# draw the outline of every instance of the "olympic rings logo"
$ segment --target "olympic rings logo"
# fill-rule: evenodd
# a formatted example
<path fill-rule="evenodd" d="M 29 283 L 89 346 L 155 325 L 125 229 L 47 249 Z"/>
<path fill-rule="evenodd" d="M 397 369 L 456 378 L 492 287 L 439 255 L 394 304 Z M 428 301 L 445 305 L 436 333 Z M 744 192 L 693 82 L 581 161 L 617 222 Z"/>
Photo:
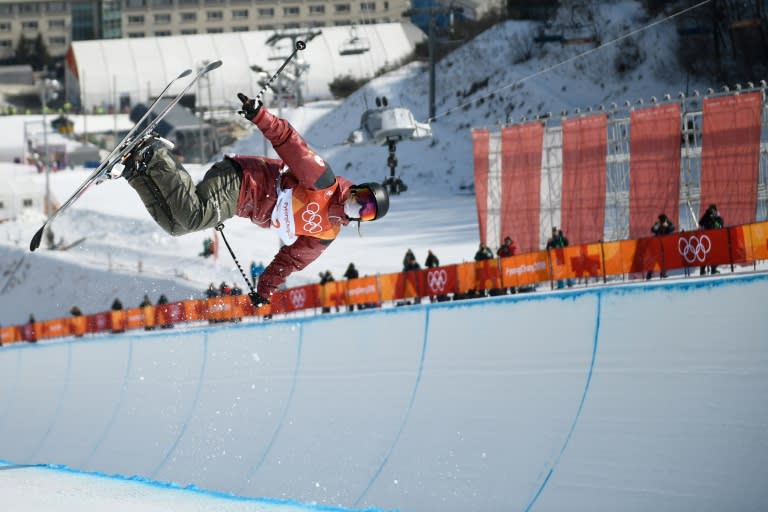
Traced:
<path fill-rule="evenodd" d="M 710 239 L 707 235 L 701 235 L 700 237 L 696 236 L 692 236 L 688 238 L 681 237 L 678 241 L 678 249 L 680 254 L 687 263 L 691 264 L 697 261 L 701 263 L 705 261 L 707 255 L 710 251 L 712 247 L 712 243 Z"/>
<path fill-rule="evenodd" d="M 447 283 L 448 279 L 447 273 L 444 268 L 439 270 L 428 272 L 427 275 L 427 282 L 429 289 L 433 292 L 443 292 Z"/>
<path fill-rule="evenodd" d="M 309 202 L 302 213 L 301 218 L 305 223 L 304 226 L 304 231 L 313 234 L 319 233 L 322 229 L 321 223 L 323 219 L 321 215 L 319 215 L 320 205 L 316 202 Z"/>
<path fill-rule="evenodd" d="M 303 289 L 292 289 L 289 293 L 290 300 L 294 308 L 298 309 L 304 307 L 306 300 L 306 291 Z"/>

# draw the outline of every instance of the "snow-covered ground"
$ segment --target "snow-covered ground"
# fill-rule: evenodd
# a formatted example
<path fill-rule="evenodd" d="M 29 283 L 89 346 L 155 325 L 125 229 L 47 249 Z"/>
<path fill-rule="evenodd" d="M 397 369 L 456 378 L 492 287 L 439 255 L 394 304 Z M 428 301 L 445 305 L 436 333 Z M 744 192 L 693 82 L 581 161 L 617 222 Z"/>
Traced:
<path fill-rule="evenodd" d="M 603 488 L 627 494 L 604 508 L 613 509 L 630 500 L 643 510 L 705 509 L 715 486 L 701 487 L 691 474 L 698 471 L 730 487 L 744 501 L 727 503 L 739 509 L 763 509 L 768 501 L 759 483 L 759 471 L 738 463 L 763 446 L 758 434 L 765 425 L 764 408 L 746 403 L 734 383 L 745 384 L 744 391 L 760 397 L 765 351 L 755 340 L 765 339 L 764 332 L 749 333 L 754 321 L 702 315 L 709 323 L 696 324 L 699 339 L 684 338 L 700 312 L 721 300 L 705 291 L 682 294 L 690 300 L 679 312 L 663 289 L 654 296 L 637 295 L 648 309 L 656 302 L 664 306 L 656 323 L 665 321 L 689 346 L 670 359 L 665 336 L 637 334 L 636 347 L 655 342 L 639 363 L 631 352 L 595 356 L 599 338 L 587 339 L 585 364 L 564 372 L 572 377 L 586 374 L 591 350 L 596 379 L 594 386 L 604 402 L 619 409 L 596 409 L 583 390 L 586 424 L 557 408 L 547 408 L 561 429 L 549 457 L 528 461 L 510 453 L 509 461 L 536 473 L 503 482 L 494 492 L 503 493 L 512 484 L 529 486 L 518 505 L 532 507 L 562 456 L 561 470 L 549 483 L 557 499 L 542 493 L 542 509 L 564 510 L 579 496 L 588 504 L 603 482 L 588 473 L 599 466 L 612 484 Z M 676 34 L 673 23 L 664 23 L 633 38 L 640 51 L 637 66 L 623 73 L 617 72 L 618 45 L 609 46 L 563 66 L 556 66 L 587 47 L 532 44 L 531 24 L 511 22 L 496 26 L 442 61 L 438 67 L 436 118 L 432 121 L 433 141 L 405 142 L 398 146 L 399 172 L 410 189 L 394 199 L 386 219 L 363 226 L 361 235 L 349 227 L 311 267 L 290 277 L 289 286 L 318 281 L 317 273 L 328 269 L 338 278 L 352 261 L 363 275 L 399 271 L 405 250 L 412 249 L 422 264 L 430 248 L 444 264 L 471 260 L 479 242 L 474 196 L 463 193 L 460 186 L 472 183 L 471 127 L 499 125 L 509 119 L 646 98 L 720 85 L 688 80 L 675 59 Z M 209 232 L 170 238 L 155 225 L 130 187 L 120 180 L 95 187 L 53 225 L 56 240 L 86 240 L 67 251 L 28 251 L 29 240 L 45 218 L 31 211 L 0 225 L 0 325 L 23 323 L 31 313 L 39 320 L 64 316 L 75 303 L 87 314 L 107 309 L 116 296 L 127 306 L 137 306 L 146 292 L 154 302 L 162 292 L 171 300 L 202 296 L 209 283 L 240 282 L 239 273 L 224 249 L 216 261 L 197 256 Z M 129 482 L 37 467 L 0 466 L 0 500 L 3 510 L 180 510 L 294 510 L 293 505 L 239 501 L 138 482 Z M 343 102 L 321 102 L 282 112 L 339 173 L 355 181 L 379 180 L 388 175 L 386 147 L 354 148 L 341 144 L 376 97 L 387 96 L 391 105 L 409 107 L 419 120 L 427 120 L 428 75 L 424 66 L 413 64 L 378 78 Z M 243 266 L 253 261 L 268 263 L 279 246 L 276 236 L 241 219 L 228 220 L 225 231 Z M 595 20 L 604 43 L 650 22 L 637 1 L 606 2 Z M 53 198 L 62 202 L 88 173 L 81 168 L 51 174 Z M 31 167 L 0 163 L 0 183 L 28 181 L 41 188 L 46 180 Z M 537 313 L 535 299 L 518 322 L 532 333 L 542 333 L 542 326 L 570 326 Z M 735 359 L 731 353 L 713 363 L 706 356 L 718 353 L 722 339 L 733 337 L 731 328 L 739 326 L 744 359 Z M 8 140 L 20 140 L 26 118 L 0 117 L 1 146 Z M 259 154 L 265 150 L 260 135 L 244 137 L 226 151 Z M 440 410 L 447 425 L 477 426 L 474 416 L 458 416 L 452 403 Z M 571 381 L 553 378 L 548 354 L 538 372 L 521 371 L 555 387 Z M 631 300 L 611 320 L 617 330 L 638 320 Z M 732 466 L 700 458 L 712 454 L 719 447 L 744 477 L 718 473 Z M 527 386 L 517 386 L 508 393 L 537 410 L 540 405 Z M 67 343 L 18 348 L 16 354 L 30 354 L 77 344 Z M 694 426 L 705 428 L 711 446 L 695 446 Z M 685 385 L 676 396 L 659 382 L 659 376 Z M 483 379 L 458 371 L 467 387 L 455 391 L 464 393 Z M 618 454 L 645 465 L 610 466 Z M 718 411 L 731 405 L 744 415 L 723 418 Z M 88 119 L 88 126 L 115 124 L 115 118 Z M 421 409 L 423 425 L 433 426 L 433 410 Z M 601 350 L 614 340 L 629 346 L 632 338 L 599 339 Z M 695 379 L 712 386 L 712 394 L 698 394 Z M 471 350 L 466 337 L 453 340 L 453 348 Z M 453 450 L 433 460 L 455 465 Z M 654 430 L 648 430 L 647 408 L 655 407 Z M 22 428 L 15 418 L 2 417 L 5 428 Z M 429 435 L 410 438 L 414 445 L 429 446 Z M 658 491 L 676 478 L 682 479 L 682 487 Z M 687 440 L 692 450 L 682 457 L 676 447 Z M 659 477 L 638 489 L 639 475 Z M 681 406 L 699 407 L 691 417 L 679 413 Z M 207 167 L 192 165 L 189 172 L 200 178 Z M 764 292 L 762 287 L 747 304 L 755 308 Z M 604 440 L 614 443 L 609 451 L 594 450 Z M 664 506 L 642 507 L 655 499 L 661 495 Z M 513 409 L 504 402 L 488 415 Z M 749 373 L 738 367 L 744 360 L 753 361 Z M 463 427 L 448 433 L 463 442 Z M 572 433 L 575 457 L 565 450 Z M 446 465 L 445 474 L 457 478 L 461 473 Z M 653 431 L 669 444 L 653 444 Z M 711 351 L 701 350 L 701 339 L 709 340 Z M 753 442 L 744 442 L 743 431 L 750 429 Z M 581 413 L 581 405 L 571 400 L 568 407 Z M 625 371 L 633 363 L 645 374 Z M 296 505 L 295 510 L 315 510 L 319 507 Z M 41 427 L 46 440 L 53 423 Z M 229 337 L 226 332 L 211 330 L 212 336 Z M 620 481 L 630 466 L 634 477 Z M 578 386 L 566 386 L 571 394 L 582 391 Z M 435 396 L 452 396 L 434 387 Z M 474 408 L 475 395 L 463 404 Z M 492 315 L 480 305 L 478 315 Z M 539 344 L 521 345 L 504 344 L 534 349 Z M 567 395 L 558 391 L 547 396 L 558 398 Z M 722 432 L 734 436 L 729 446 Z M 642 403 L 628 392 L 643 394 Z M 237 107 L 233 90 L 232 118 Z M 643 320 L 637 328 L 655 325 Z M 343 317 L 328 320 L 343 325 Z M 132 332 L 131 340 L 146 335 Z M 576 475 L 559 481 L 560 474 Z M 723 392 L 721 402 L 711 397 Z M 730 490 L 714 497 L 729 497 Z M 93 344 L 83 349 L 107 347 Z"/>
<path fill-rule="evenodd" d="M 662 23 L 632 38 L 641 50 L 637 67 L 620 75 L 615 69 L 620 45 L 609 45 L 560 67 L 556 64 L 590 48 L 586 46 L 533 45 L 531 23 L 509 22 L 495 26 L 446 58 L 438 65 L 436 115 L 432 123 L 433 141 L 404 141 L 397 146 L 398 170 L 410 190 L 393 200 L 390 212 L 383 221 L 364 225 L 360 237 L 355 228 L 348 228 L 314 264 L 289 278 L 288 286 L 317 281 L 320 271 L 330 270 L 338 279 L 352 261 L 363 275 L 398 271 L 405 251 L 412 248 L 421 264 L 431 248 L 444 264 L 472 260 L 479 241 L 475 200 L 460 189 L 473 181 L 471 127 L 498 125 L 508 119 L 631 100 L 713 85 L 689 82 L 675 60 L 676 33 L 673 22 Z M 45 218 L 32 212 L 0 225 L 0 324 L 23 323 L 31 312 L 39 320 L 65 315 L 74 303 L 87 313 L 106 310 L 116 296 L 127 306 L 137 305 L 146 292 L 153 301 L 163 292 L 172 300 L 199 296 L 210 283 L 237 282 L 242 278 L 223 247 L 216 262 L 199 257 L 204 239 L 213 236 L 212 230 L 173 239 L 157 228 L 131 189 L 122 180 L 95 187 L 53 225 L 56 240 L 72 242 L 86 236 L 86 241 L 66 252 L 39 251 L 29 255 L 28 242 Z M 375 97 L 388 96 L 390 105 L 409 107 L 420 121 L 428 117 L 428 72 L 425 66 L 412 64 L 376 79 L 343 102 L 318 102 L 299 109 L 283 109 L 283 113 L 339 173 L 357 182 L 382 179 L 389 175 L 386 147 L 352 147 L 341 144 L 359 124 L 362 111 L 373 106 Z M 241 218 L 227 221 L 225 231 L 244 268 L 252 261 L 268 263 L 278 248 L 278 239 L 269 231 L 256 228 Z M 636 1 L 620 1 L 603 5 L 596 22 L 604 44 L 650 22 Z M 66 170 L 50 176 L 54 199 L 62 202 L 87 174 L 86 170 Z M 263 138 L 257 133 L 239 140 L 228 152 L 263 154 Z M 14 173 L 14 180 L 31 180 L 42 188 L 45 179 L 31 168 L 22 168 Z M 0 118 L 1 131 L 18 137 L 19 119 Z M 90 126 L 115 124 L 113 117 L 87 121 Z M 200 178 L 207 166 L 190 165 L 189 171 Z M 236 91 L 232 91 L 232 118 L 236 118 Z M 3 165 L 0 170 L 7 180 L 11 172 Z"/>

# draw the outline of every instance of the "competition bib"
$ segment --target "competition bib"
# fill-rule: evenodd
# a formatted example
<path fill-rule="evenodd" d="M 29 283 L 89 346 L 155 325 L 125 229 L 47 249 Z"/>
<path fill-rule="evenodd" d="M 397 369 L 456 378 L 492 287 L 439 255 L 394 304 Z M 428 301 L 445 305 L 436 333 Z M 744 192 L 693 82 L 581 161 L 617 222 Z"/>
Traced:
<path fill-rule="evenodd" d="M 300 235 L 330 240 L 334 239 L 340 230 L 339 226 L 331 223 L 328 217 L 328 203 L 336 188 L 336 186 L 319 191 L 305 189 L 301 187 L 290 189 L 279 189 L 276 205 L 272 212 L 271 221 L 271 227 L 286 245 L 292 245 Z"/>

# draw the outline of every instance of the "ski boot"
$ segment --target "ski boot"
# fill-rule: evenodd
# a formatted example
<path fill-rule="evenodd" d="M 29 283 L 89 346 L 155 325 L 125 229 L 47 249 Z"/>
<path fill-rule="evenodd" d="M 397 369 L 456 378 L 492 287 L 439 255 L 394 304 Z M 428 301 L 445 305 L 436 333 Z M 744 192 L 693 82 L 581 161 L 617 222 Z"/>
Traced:
<path fill-rule="evenodd" d="M 146 171 L 148 165 L 157 150 L 164 147 L 172 150 L 175 146 L 172 142 L 162 137 L 156 132 L 152 132 L 142 139 L 132 151 L 124 156 L 108 173 L 109 179 L 116 179 L 122 176 L 127 180 Z"/>

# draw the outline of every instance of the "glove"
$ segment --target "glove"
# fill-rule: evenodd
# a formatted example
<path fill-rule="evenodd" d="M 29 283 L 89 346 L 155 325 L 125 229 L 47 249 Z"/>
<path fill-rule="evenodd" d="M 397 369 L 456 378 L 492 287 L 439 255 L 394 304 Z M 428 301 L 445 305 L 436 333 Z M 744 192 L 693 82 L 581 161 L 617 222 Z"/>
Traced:
<path fill-rule="evenodd" d="M 269 300 L 261 296 L 256 292 L 250 292 L 248 295 L 254 307 L 258 308 L 271 303 Z"/>
<path fill-rule="evenodd" d="M 259 110 L 263 105 L 261 101 L 259 101 L 257 106 L 255 100 L 248 97 L 242 93 L 237 94 L 239 100 L 242 102 L 242 110 L 239 110 L 238 113 L 250 121 L 256 116 Z"/>

